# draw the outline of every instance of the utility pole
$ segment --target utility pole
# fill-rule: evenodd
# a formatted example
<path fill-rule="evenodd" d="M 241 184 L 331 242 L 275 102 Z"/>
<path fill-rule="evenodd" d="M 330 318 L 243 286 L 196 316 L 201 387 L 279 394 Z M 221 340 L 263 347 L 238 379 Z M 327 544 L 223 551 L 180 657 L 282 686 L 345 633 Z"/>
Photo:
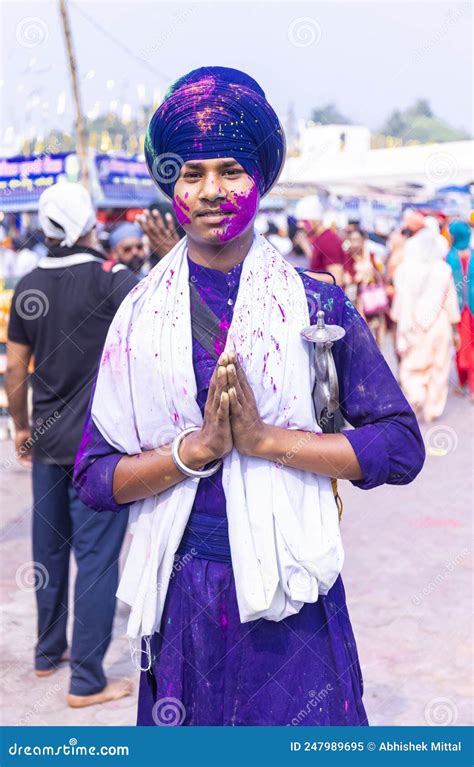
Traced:
<path fill-rule="evenodd" d="M 74 53 L 68 14 L 66 4 L 66 0 L 59 0 L 60 11 L 64 36 L 66 45 L 67 56 L 71 81 L 75 111 L 75 123 L 77 139 L 77 152 L 81 177 L 81 182 L 86 189 L 90 191 L 89 165 L 88 158 L 88 149 L 86 141 L 84 122 L 82 112 L 80 93 L 77 74 L 77 68 Z"/>

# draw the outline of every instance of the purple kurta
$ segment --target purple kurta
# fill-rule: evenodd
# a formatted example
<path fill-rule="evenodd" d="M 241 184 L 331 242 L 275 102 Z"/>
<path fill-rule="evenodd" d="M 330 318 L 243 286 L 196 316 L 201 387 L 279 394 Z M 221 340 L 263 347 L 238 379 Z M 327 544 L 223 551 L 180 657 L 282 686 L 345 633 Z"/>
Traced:
<path fill-rule="evenodd" d="M 240 624 L 229 547 L 225 500 L 220 471 L 210 478 L 200 480 L 188 525 L 176 555 L 176 562 L 167 595 L 160 633 L 151 638 L 153 662 L 150 672 L 142 672 L 138 710 L 138 725 L 168 724 L 170 697 L 177 717 L 171 723 L 186 725 L 367 725 L 362 699 L 362 677 L 340 576 L 328 594 L 313 604 L 305 604 L 299 613 L 279 622 L 261 620 Z M 364 479 L 352 483 L 366 490 L 382 484 L 406 484 L 415 478 L 424 463 L 424 448 L 416 419 L 362 318 L 338 287 L 302 275 L 312 323 L 321 302 L 328 323 L 343 325 L 347 335 L 333 347 L 339 380 L 341 411 L 347 421 L 356 428 L 343 431 L 357 455 Z M 79 496 L 93 509 L 121 511 L 129 506 L 114 503 L 112 484 L 114 469 L 122 455 L 106 442 L 90 418 L 90 407 L 75 467 L 75 481 Z M 227 273 L 200 266 L 188 259 L 190 276 L 200 295 L 221 320 L 222 338 L 216 341 L 216 352 L 223 350 L 238 290 L 242 264 L 236 266 Z M 215 360 L 193 340 L 193 360 L 199 404 L 203 412 Z"/>

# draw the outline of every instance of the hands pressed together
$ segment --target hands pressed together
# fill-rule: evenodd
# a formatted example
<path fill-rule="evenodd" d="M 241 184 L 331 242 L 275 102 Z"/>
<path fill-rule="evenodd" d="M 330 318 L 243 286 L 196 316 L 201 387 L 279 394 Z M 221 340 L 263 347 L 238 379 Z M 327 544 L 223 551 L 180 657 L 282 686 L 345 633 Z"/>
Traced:
<path fill-rule="evenodd" d="M 187 454 L 192 464 L 200 463 L 203 465 L 226 455 L 235 447 L 241 455 L 257 455 L 265 434 L 266 426 L 260 416 L 253 391 L 235 353 L 229 352 L 220 355 L 210 382 L 202 426 L 199 432 L 188 435 L 183 442 L 180 453 L 185 464 Z"/>

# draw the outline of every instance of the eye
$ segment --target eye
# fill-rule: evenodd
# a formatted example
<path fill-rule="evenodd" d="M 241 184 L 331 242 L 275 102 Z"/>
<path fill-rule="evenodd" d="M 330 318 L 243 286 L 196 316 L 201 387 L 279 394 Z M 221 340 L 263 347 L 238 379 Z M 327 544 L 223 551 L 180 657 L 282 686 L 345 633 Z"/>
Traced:
<path fill-rule="evenodd" d="M 229 169 L 225 171 L 224 170 L 224 175 L 228 174 L 234 176 L 242 173 L 243 171 L 243 169 L 235 168 L 237 169 Z"/>
<path fill-rule="evenodd" d="M 183 174 L 183 178 L 190 180 L 192 180 L 198 178 L 200 174 L 196 171 L 188 171 Z"/>

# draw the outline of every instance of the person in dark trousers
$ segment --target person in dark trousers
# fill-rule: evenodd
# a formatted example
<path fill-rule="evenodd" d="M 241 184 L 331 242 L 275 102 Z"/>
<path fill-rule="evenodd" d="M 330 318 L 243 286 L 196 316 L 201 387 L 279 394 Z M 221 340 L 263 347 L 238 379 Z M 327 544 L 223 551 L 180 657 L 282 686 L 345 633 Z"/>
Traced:
<path fill-rule="evenodd" d="M 109 326 L 122 300 L 137 283 L 137 277 L 129 269 L 105 270 L 105 256 L 97 249 L 96 218 L 88 192 L 79 184 L 61 183 L 46 190 L 39 200 L 39 216 L 48 251 L 36 268 L 19 281 L 12 302 L 8 334 L 6 387 L 10 411 L 15 427 L 15 448 L 18 459 L 32 464 L 33 500 L 33 555 L 36 577 L 42 574 L 41 589 L 37 582 L 38 638 L 35 653 L 35 672 L 38 677 L 50 676 L 68 656 L 66 636 L 70 553 L 74 552 L 77 565 L 74 599 L 74 626 L 70 651 L 71 677 L 68 705 L 78 707 L 114 700 L 129 694 L 132 690 L 129 680 L 106 680 L 102 663 L 111 638 L 118 576 L 118 560 L 128 518 L 108 511 L 98 515 L 80 500 L 72 484 L 73 465 L 80 440 L 96 371 Z M 32 358 L 35 366 L 31 377 L 33 395 L 32 424 L 29 419 L 27 400 L 29 369 Z"/>

